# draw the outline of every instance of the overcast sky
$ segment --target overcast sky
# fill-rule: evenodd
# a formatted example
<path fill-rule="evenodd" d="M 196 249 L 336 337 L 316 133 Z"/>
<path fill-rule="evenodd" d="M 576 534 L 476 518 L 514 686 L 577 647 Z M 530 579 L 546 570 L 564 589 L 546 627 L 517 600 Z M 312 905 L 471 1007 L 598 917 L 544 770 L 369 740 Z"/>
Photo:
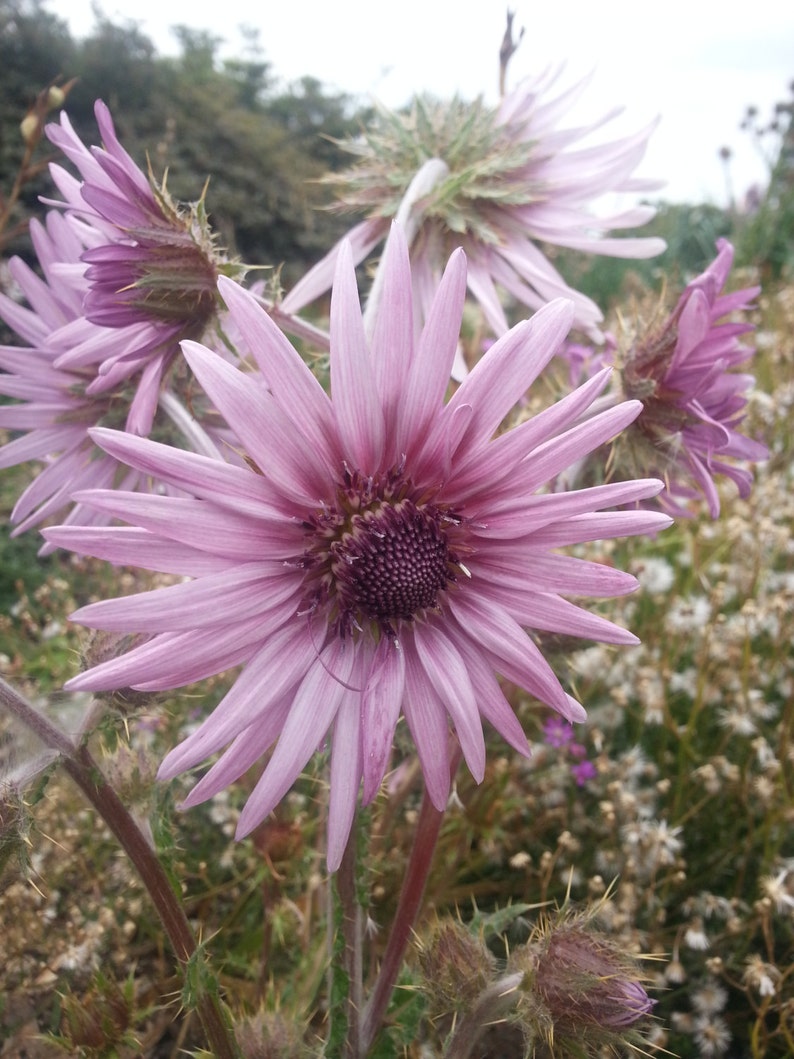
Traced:
<path fill-rule="evenodd" d="M 555 4 L 526 0 L 511 0 L 516 26 L 527 30 L 510 68 L 510 83 L 565 60 L 567 67 L 558 85 L 566 87 L 595 68 L 595 78 L 574 116 L 579 123 L 623 104 L 626 113 L 600 134 L 634 131 L 658 115 L 661 119 L 639 174 L 667 180 L 666 199 L 726 203 L 726 179 L 717 151 L 725 144 L 733 148 L 732 179 L 738 198 L 753 182 L 763 182 L 765 170 L 761 157 L 739 125 L 748 104 L 755 104 L 764 118 L 771 117 L 773 103 L 789 97 L 789 85 L 794 78 L 794 5 L 775 0 L 667 0 L 659 5 L 636 0 L 566 0 Z M 490 0 L 297 0 L 233 0 L 199 5 L 195 0 L 136 0 L 134 7 L 119 0 L 98 0 L 97 6 L 115 22 L 135 21 L 163 55 L 179 51 L 170 27 L 180 23 L 207 30 L 224 41 L 221 55 L 243 54 L 244 38 L 240 26 L 255 26 L 273 73 L 283 85 L 308 74 L 332 88 L 399 107 L 415 92 L 497 99 L 498 49 L 504 32 L 506 5 Z M 94 23 L 92 0 L 50 0 L 50 9 L 67 20 L 75 37 L 87 36 Z"/>

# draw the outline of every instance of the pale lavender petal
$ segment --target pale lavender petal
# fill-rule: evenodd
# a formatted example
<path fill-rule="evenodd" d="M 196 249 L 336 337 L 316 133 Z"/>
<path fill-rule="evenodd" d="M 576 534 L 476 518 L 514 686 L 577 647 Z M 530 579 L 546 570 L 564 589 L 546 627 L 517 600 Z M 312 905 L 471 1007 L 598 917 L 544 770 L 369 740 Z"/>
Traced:
<path fill-rule="evenodd" d="M 91 527 L 69 525 L 42 529 L 42 536 L 54 544 L 79 554 L 85 554 L 108 561 L 118 566 L 135 566 L 154 571 L 196 577 L 231 569 L 237 560 L 194 549 L 183 543 L 163 538 L 147 530 L 136 527 L 99 526 Z"/>
<path fill-rule="evenodd" d="M 277 708 L 281 700 L 293 692 L 311 669 L 319 665 L 319 656 L 308 624 L 293 625 L 289 623 L 271 632 L 267 641 L 252 658 L 234 685 L 207 719 L 185 740 L 165 757 L 158 772 L 160 778 L 170 778 L 202 761 L 228 743 L 251 724 L 253 718 L 263 717 L 269 710 Z M 324 733 L 317 735 L 318 743 Z"/>
<path fill-rule="evenodd" d="M 280 307 L 285 314 L 297 314 L 306 306 L 324 294 L 331 288 L 341 244 L 340 242 L 319 262 L 309 270 L 283 300 Z M 347 232 L 345 238 L 352 248 L 353 260 L 356 265 L 373 250 L 385 237 L 389 228 L 389 222 L 383 218 L 375 218 L 362 222 Z"/>
<path fill-rule="evenodd" d="M 406 378 L 414 358 L 414 319 L 411 274 L 407 244 L 400 228 L 393 225 L 383 253 L 381 300 L 384 308 L 377 315 L 371 341 L 373 370 L 383 412 L 387 439 L 394 433 L 401 404 L 405 400 Z"/>
<path fill-rule="evenodd" d="M 274 506 L 275 495 L 263 477 L 254 473 L 247 468 L 233 465 L 224 461 L 131 435 L 124 432 L 97 428 L 88 432 L 96 444 L 119 460 L 180 490 L 188 491 L 198 498 L 216 500 L 222 497 L 224 506 L 234 510 L 240 514 L 269 519 L 286 519 L 285 511 Z"/>
<path fill-rule="evenodd" d="M 339 433 L 345 455 L 352 466 L 370 471 L 378 469 L 383 452 L 385 425 L 373 365 L 364 330 L 351 252 L 349 244 L 343 244 L 339 253 L 330 316 L 331 352 L 330 366 L 331 386 Z"/>
<path fill-rule="evenodd" d="M 245 621 L 260 617 L 272 608 L 296 595 L 297 583 L 293 572 L 278 564 L 251 562 L 193 580 L 128 597 L 97 602 L 78 609 L 71 618 L 91 627 L 119 631 L 131 628 L 146 629 L 152 632 L 178 631 L 217 625 L 219 611 L 225 609 L 234 614 L 237 621 Z"/>
<path fill-rule="evenodd" d="M 340 865 L 350 833 L 355 814 L 362 773 L 361 713 L 358 694 L 349 691 L 342 700 L 333 722 L 333 731 L 330 770 L 330 791 L 329 795 L 327 864 L 329 871 L 336 871 Z M 365 676 L 360 667 L 356 667 L 360 680 Z"/>
<path fill-rule="evenodd" d="M 405 696 L 403 702 L 403 711 L 414 742 L 421 765 L 429 798 L 437 810 L 443 811 L 446 807 L 450 789 L 450 771 L 448 751 L 449 729 L 446 712 L 432 685 L 428 683 L 421 664 L 416 656 L 413 641 L 407 638 L 404 645 L 405 661 Z"/>
<path fill-rule="evenodd" d="M 466 630 L 473 643 L 488 651 L 494 660 L 496 669 L 506 678 L 518 684 L 565 716 L 568 710 L 567 698 L 557 678 L 531 638 L 504 609 L 496 605 L 486 596 L 475 597 L 450 594 L 450 608 L 462 629 Z"/>
<path fill-rule="evenodd" d="M 402 706 L 405 680 L 405 663 L 402 649 L 384 637 L 380 641 L 375 650 L 370 671 L 361 696 L 361 736 L 363 751 L 363 804 L 367 804 L 375 797 L 382 782 L 389 762 L 395 730 Z"/>
<path fill-rule="evenodd" d="M 417 656 L 439 698 L 449 712 L 467 764 L 475 780 L 480 783 L 484 775 L 485 765 L 485 746 L 477 700 L 464 659 L 447 636 L 430 622 L 415 629 L 413 638 Z"/>
<path fill-rule="evenodd" d="M 521 397 L 558 350 L 571 325 L 572 309 L 569 303 L 561 300 L 545 307 L 527 322 L 518 325 L 491 347 L 463 382 L 450 400 L 441 417 L 442 425 L 459 405 L 469 404 L 473 407 L 474 417 L 467 432 L 468 443 L 473 449 L 489 439 L 505 416 Z"/>
<path fill-rule="evenodd" d="M 347 685 L 354 666 L 355 655 L 350 645 L 335 641 L 323 650 L 306 675 L 295 693 L 292 706 L 272 756 L 262 776 L 256 785 L 241 814 L 237 829 L 237 837 L 243 837 L 268 815 L 289 789 L 323 739 L 334 719 L 342 701 L 349 693 Z"/>
<path fill-rule="evenodd" d="M 301 413 L 297 425 L 319 458 L 335 456 L 335 440 L 331 402 L 314 376 L 296 351 L 252 295 L 230 279 L 221 276 L 218 284 L 220 293 L 231 310 L 246 343 L 253 353 L 268 386 L 286 414 Z"/>
<path fill-rule="evenodd" d="M 219 759 L 192 789 L 178 808 L 185 810 L 193 807 L 214 796 L 238 779 L 263 756 L 276 741 L 288 714 L 291 704 L 291 698 L 285 697 L 278 703 L 258 717 L 256 721 L 238 735 Z"/>
<path fill-rule="evenodd" d="M 295 526 L 283 520 L 258 519 L 220 508 L 208 501 L 198 499 L 129 493 L 108 489 L 75 493 L 75 499 L 105 513 L 198 549 L 209 551 L 247 563 L 262 558 L 283 560 L 295 556 L 299 543 Z"/>
<path fill-rule="evenodd" d="M 287 497 L 305 503 L 322 494 L 327 487 L 326 467 L 319 463 L 316 451 L 291 427 L 291 421 L 266 391 L 257 385 L 258 379 L 250 380 L 216 354 L 193 342 L 183 342 L 183 353 L 202 386 L 220 412 L 230 422 L 248 454 L 263 474 Z"/>
<path fill-rule="evenodd" d="M 466 262 L 462 251 L 457 251 L 452 257 L 444 273 L 424 327 L 408 375 L 400 380 L 402 389 L 395 446 L 397 457 L 416 449 L 442 407 L 458 345 L 459 322 L 465 298 Z"/>

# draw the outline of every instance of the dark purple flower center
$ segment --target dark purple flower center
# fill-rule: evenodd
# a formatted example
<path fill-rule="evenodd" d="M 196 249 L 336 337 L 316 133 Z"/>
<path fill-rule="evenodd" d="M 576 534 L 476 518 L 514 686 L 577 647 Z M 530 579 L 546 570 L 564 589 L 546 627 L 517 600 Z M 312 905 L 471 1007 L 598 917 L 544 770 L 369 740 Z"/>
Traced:
<path fill-rule="evenodd" d="M 394 636 L 400 621 L 413 621 L 420 613 L 439 607 L 439 594 L 457 579 L 460 561 L 451 537 L 459 529 L 462 519 L 442 507 L 415 496 L 410 483 L 395 471 L 378 479 L 366 478 L 357 473 L 346 472 L 344 486 L 339 489 L 335 505 L 306 523 L 312 540 L 302 563 L 310 570 L 308 582 L 312 587 L 310 608 L 326 603 L 330 608 L 330 622 L 344 637 L 373 623 L 383 634 Z"/>
<path fill-rule="evenodd" d="M 331 569 L 338 588 L 342 587 L 351 604 L 368 617 L 382 623 L 391 623 L 398 619 L 411 620 L 418 611 L 436 606 L 438 593 L 449 581 L 449 547 L 437 515 L 431 511 L 420 509 L 410 500 L 403 500 L 395 505 L 383 504 L 377 509 L 353 516 L 349 529 L 332 547 Z"/>

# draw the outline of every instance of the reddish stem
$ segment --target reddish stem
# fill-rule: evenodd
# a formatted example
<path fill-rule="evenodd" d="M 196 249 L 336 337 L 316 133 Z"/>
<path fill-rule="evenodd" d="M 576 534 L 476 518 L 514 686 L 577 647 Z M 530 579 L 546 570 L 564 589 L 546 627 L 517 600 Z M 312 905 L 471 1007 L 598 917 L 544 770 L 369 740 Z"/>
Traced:
<path fill-rule="evenodd" d="M 360 1058 L 366 1056 L 380 1028 L 402 965 L 407 945 L 420 910 L 445 811 L 436 809 L 425 790 L 409 861 L 395 916 L 375 986 L 364 1010 L 360 1032 Z M 450 755 L 450 773 L 454 776 L 461 757 L 460 747 L 455 740 Z"/>

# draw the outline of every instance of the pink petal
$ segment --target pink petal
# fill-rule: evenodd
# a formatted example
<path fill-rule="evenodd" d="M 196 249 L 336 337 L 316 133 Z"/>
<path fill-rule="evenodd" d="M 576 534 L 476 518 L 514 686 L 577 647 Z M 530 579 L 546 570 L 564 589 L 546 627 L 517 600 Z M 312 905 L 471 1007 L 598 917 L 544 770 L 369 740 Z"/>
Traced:
<path fill-rule="evenodd" d="M 212 713 L 189 737 L 165 757 L 158 772 L 158 778 L 168 779 L 193 766 L 223 747 L 251 724 L 265 716 L 295 689 L 317 662 L 318 655 L 307 625 L 287 623 L 272 632 Z M 324 731 L 317 738 L 318 744 Z"/>
<path fill-rule="evenodd" d="M 259 469 L 285 496 L 310 505 L 327 491 L 328 474 L 325 462 L 311 445 L 295 431 L 293 419 L 281 410 L 273 397 L 255 377 L 247 376 L 227 363 L 218 355 L 194 342 L 182 342 L 183 353 L 202 386 L 242 443 L 248 456 L 253 459 Z"/>
<path fill-rule="evenodd" d="M 572 318 L 572 308 L 569 302 L 559 301 L 544 307 L 528 321 L 517 325 L 492 346 L 462 383 L 445 408 L 439 423 L 439 429 L 443 429 L 452 413 L 459 405 L 470 404 L 474 410 L 474 417 L 467 433 L 468 448 L 475 449 L 490 439 L 502 421 L 558 350 L 569 330 Z"/>
<path fill-rule="evenodd" d="M 225 615 L 239 622 L 264 615 L 268 610 L 293 597 L 297 606 L 300 584 L 291 570 L 286 573 L 283 564 L 253 563 L 244 564 L 190 581 L 122 598 L 99 601 L 81 608 L 71 615 L 72 619 L 92 627 L 120 631 L 143 628 L 148 632 L 167 632 L 194 629 L 221 624 Z"/>
<path fill-rule="evenodd" d="M 449 594 L 449 605 L 461 627 L 476 645 L 488 652 L 497 671 L 567 717 L 569 706 L 567 697 L 556 676 L 532 639 L 503 608 L 481 596 L 461 593 Z"/>
<path fill-rule="evenodd" d="M 402 391 L 395 447 L 398 455 L 416 451 L 442 406 L 457 349 L 466 288 L 466 260 L 462 251 L 457 250 L 452 255 L 439 285 L 419 340 L 414 359 L 407 377 L 401 380 Z"/>
<path fill-rule="evenodd" d="M 482 782 L 485 769 L 485 745 L 476 696 L 464 660 L 458 650 L 444 633 L 429 622 L 413 629 L 413 638 L 417 655 L 427 676 L 451 717 L 467 764 L 476 782 Z"/>
<path fill-rule="evenodd" d="M 382 637 L 376 648 L 371 668 L 361 699 L 362 744 L 363 748 L 363 804 L 368 804 L 376 795 L 387 769 L 392 748 L 394 734 L 401 710 L 405 681 L 405 666 L 403 651 L 386 637 Z"/>
<path fill-rule="evenodd" d="M 428 795 L 435 808 L 442 812 L 446 807 L 450 788 L 450 769 L 448 753 L 449 729 L 446 711 L 429 681 L 416 655 L 412 640 L 407 638 L 404 646 L 405 658 L 405 690 L 403 709 L 421 764 Z"/>
<path fill-rule="evenodd" d="M 336 453 L 336 440 L 331 402 L 319 382 L 287 339 L 252 295 L 230 279 L 221 276 L 218 284 L 219 290 L 264 376 L 268 388 L 273 394 L 284 412 L 293 417 L 295 426 L 319 455 Z"/>
<path fill-rule="evenodd" d="M 330 328 L 331 342 L 330 374 L 334 408 L 337 415 L 337 424 L 344 453 L 353 468 L 369 474 L 379 469 L 384 443 L 384 420 L 369 349 L 365 335 L 350 247 L 343 243 L 339 253 L 331 302 Z"/>
<path fill-rule="evenodd" d="M 360 699 L 358 693 L 348 691 L 343 697 L 333 722 L 328 819 L 327 867 L 330 872 L 336 871 L 340 865 L 350 833 L 354 818 L 362 772 L 361 722 Z"/>
<path fill-rule="evenodd" d="M 276 740 L 282 728 L 291 704 L 291 697 L 285 697 L 275 706 L 258 717 L 256 721 L 238 735 L 219 759 L 192 789 L 178 808 L 185 810 L 191 808 L 213 797 L 238 779 L 253 765 L 257 762 Z"/>
<path fill-rule="evenodd" d="M 355 654 L 350 645 L 335 640 L 325 648 L 307 673 L 297 691 L 290 711 L 270 760 L 241 814 L 236 834 L 238 838 L 243 837 L 267 816 L 286 793 L 325 737 L 342 701 L 349 692 L 346 686 L 353 668 Z"/>

